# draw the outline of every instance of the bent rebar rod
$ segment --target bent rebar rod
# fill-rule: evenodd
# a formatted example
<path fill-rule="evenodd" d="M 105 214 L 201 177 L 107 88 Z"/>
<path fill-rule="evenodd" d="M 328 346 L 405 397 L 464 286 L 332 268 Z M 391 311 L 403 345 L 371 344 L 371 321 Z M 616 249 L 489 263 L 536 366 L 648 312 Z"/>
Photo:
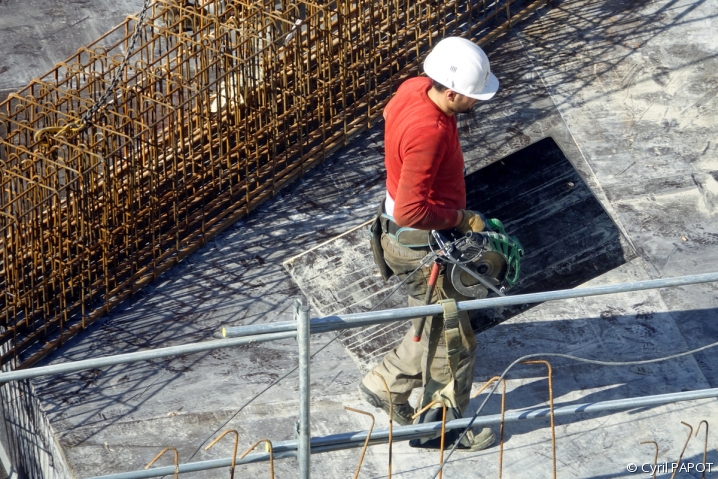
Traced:
<path fill-rule="evenodd" d="M 521 364 L 531 365 L 532 364 L 543 364 L 547 367 L 548 373 L 548 386 L 549 396 L 550 420 L 551 432 L 552 454 L 552 478 L 556 479 L 557 475 L 556 458 L 556 440 L 555 433 L 553 393 L 552 370 L 551 364 L 547 361 L 543 360 L 530 360 L 526 361 L 522 361 Z"/>
<path fill-rule="evenodd" d="M 718 397 L 718 388 L 630 398 L 573 405 L 554 407 L 554 417 L 567 416 L 575 414 L 590 413 L 647 407 L 689 400 L 694 400 Z M 311 443 L 311 454 L 363 447 L 369 433 L 371 437 L 369 441 L 370 445 L 383 444 L 388 441 L 388 429 L 379 429 L 372 432 L 362 431 L 344 433 L 312 438 Z M 393 441 L 401 441 L 430 436 L 435 436 L 440 432 L 442 425 L 441 421 L 414 425 L 400 426 L 393 429 Z M 95 477 L 89 479 L 141 479 L 173 474 L 174 466 L 169 466 L 148 470 L 141 470 Z M 504 422 L 514 422 L 549 417 L 550 408 L 535 408 L 513 411 L 507 411 L 504 415 Z M 184 464 L 179 464 L 179 472 L 183 473 L 227 467 L 231 464 L 232 457 Z M 274 459 L 297 457 L 297 440 L 277 442 L 274 446 Z M 501 423 L 501 414 L 480 416 L 474 421 L 473 426 L 487 426 Z M 269 461 L 269 453 L 259 453 L 247 456 L 236 464 L 264 462 Z M 464 418 L 446 422 L 446 430 L 463 429 L 468 425 L 472 418 Z"/>
<path fill-rule="evenodd" d="M 465 301 L 457 303 L 457 310 L 466 311 L 535 303 L 601 295 L 621 293 L 718 281 L 718 272 L 676 277 L 589 287 L 580 287 L 573 289 Z M 351 314 L 330 316 L 311 319 L 311 334 L 379 324 L 418 317 L 438 315 L 443 313 L 441 305 L 428 305 Z M 222 328 L 222 335 L 227 338 L 296 330 L 296 324 L 293 320 L 268 324 Z"/>
<path fill-rule="evenodd" d="M 692 436 L 693 432 L 693 427 L 689 424 L 682 421 L 680 423 L 689 428 L 689 432 L 688 437 L 685 443 L 678 460 L 675 464 L 678 464 L 679 467 L 674 468 L 673 472 L 670 479 L 674 479 L 679 468 L 682 460 L 683 456 Z"/>
<path fill-rule="evenodd" d="M 369 416 L 372 422 L 365 441 L 363 446 L 358 465 L 353 479 L 358 479 L 361 468 L 369 442 L 375 423 L 375 418 L 373 414 L 353 408 L 348 406 L 344 406 L 344 409 L 350 411 L 364 415 Z"/>
<path fill-rule="evenodd" d="M 221 435 L 214 440 L 207 446 L 205 448 L 206 452 L 219 442 L 225 436 L 230 433 L 234 433 L 234 444 L 233 451 L 232 462 L 230 466 L 230 479 L 234 479 L 234 475 L 235 469 L 239 438 L 239 432 L 234 429 L 230 429 L 224 431 Z"/>
<path fill-rule="evenodd" d="M 659 448 L 658 443 L 655 441 L 651 440 L 649 441 L 645 441 L 639 442 L 639 445 L 648 444 L 654 444 L 655 448 L 655 451 L 653 467 L 653 472 L 652 479 L 656 479 L 657 463 Z"/>

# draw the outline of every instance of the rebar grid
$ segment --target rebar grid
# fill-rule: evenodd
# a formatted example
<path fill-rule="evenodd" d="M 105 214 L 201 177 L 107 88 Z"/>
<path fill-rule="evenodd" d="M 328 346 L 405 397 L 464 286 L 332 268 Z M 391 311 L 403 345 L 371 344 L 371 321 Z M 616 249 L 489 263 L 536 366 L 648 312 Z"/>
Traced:
<path fill-rule="evenodd" d="M 538 0 L 518 12 L 512 0 L 417 0 L 339 0 L 335 2 L 206 0 L 194 6 L 181 6 L 173 0 L 155 0 L 139 28 L 139 40 L 110 99 L 85 126 L 57 133 L 59 127 L 78 122 L 100 99 L 122 64 L 139 19 L 131 16 L 114 29 L 0 104 L 0 364 L 16 368 L 29 366 L 274 194 L 377 120 L 398 81 L 413 75 L 434 41 L 448 35 L 464 35 L 484 45 L 547 1 Z"/>

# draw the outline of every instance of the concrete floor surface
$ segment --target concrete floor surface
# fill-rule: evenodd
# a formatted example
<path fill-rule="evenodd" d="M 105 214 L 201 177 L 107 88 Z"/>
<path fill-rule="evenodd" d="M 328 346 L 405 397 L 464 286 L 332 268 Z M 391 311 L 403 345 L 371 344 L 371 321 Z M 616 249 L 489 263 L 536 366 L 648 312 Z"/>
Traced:
<path fill-rule="evenodd" d="M 715 1 L 588 1 L 555 1 L 487 49 L 502 88 L 493 100 L 479 105 L 475 117 L 462 119 L 460 129 L 469 173 L 547 136 L 553 137 L 609 214 L 637 257 L 590 282 L 599 284 L 718 271 L 718 154 L 716 150 L 718 71 Z M 311 289 L 294 281 L 282 263 L 370 219 L 384 191 L 381 122 L 335 156 L 225 232 L 58 351 L 47 362 L 54 363 L 209 339 L 217 336 L 221 327 L 290 320 L 292 301 Z M 177 446 L 182 463 L 229 456 L 231 440 L 205 452 L 204 448 L 220 432 L 231 427 L 240 432 L 240 449 L 260 438 L 291 439 L 297 414 L 296 342 L 286 340 L 32 381 L 39 404 L 67 464 L 76 478 L 140 469 L 165 446 Z M 474 388 L 522 355 L 538 352 L 561 352 L 594 359 L 625 360 L 657 357 L 718 341 L 716 284 L 541 304 L 478 336 L 479 349 Z M 595 479 L 651 476 L 626 472 L 628 463 L 652 463 L 653 448 L 638 442 L 655 439 L 659 445 L 659 463 L 676 461 L 688 434 L 685 426 L 718 417 L 718 402 L 703 400 L 608 414 L 585 414 L 556 420 L 557 476 Z M 603 367 L 553 360 L 555 403 L 567 404 L 718 387 L 718 349 L 650 366 Z M 368 419 L 343 410 L 343 405 L 376 412 L 378 428 L 387 426 L 387 417 L 359 399 L 355 388 L 367 364 L 350 355 L 333 334 L 312 336 L 312 436 L 368 429 Z M 551 442 L 547 419 L 507 424 L 502 474 L 511 478 L 551 477 Z M 507 382 L 506 408 L 516 409 L 547 404 L 546 372 L 538 367 L 521 366 L 511 373 Z M 392 478 L 431 478 L 439 453 L 394 445 Z M 479 453 L 454 455 L 443 477 L 490 478 L 498 474 L 498 446 Z M 352 450 L 312 456 L 313 477 L 352 477 L 360 451 Z M 373 446 L 366 455 L 361 477 L 381 478 L 387 476 L 387 446 Z M 703 447 L 700 439 L 689 441 L 683 461 L 701 462 Z M 266 477 L 267 465 L 239 466 L 235 477 Z M 276 464 L 278 478 L 296 477 L 297 461 L 284 459 Z M 708 461 L 718 465 L 715 431 L 710 436 Z M 227 476 L 226 469 L 185 475 L 200 478 Z M 497 413 L 500 400 L 491 398 L 486 413 Z M 5 22 L 2 38 L 20 34 Z M 7 73 L 0 72 L 0 90 L 10 84 Z M 2 2 L 0 12 L 10 12 L 13 3 Z M 675 477 L 701 477 L 695 470 Z"/>

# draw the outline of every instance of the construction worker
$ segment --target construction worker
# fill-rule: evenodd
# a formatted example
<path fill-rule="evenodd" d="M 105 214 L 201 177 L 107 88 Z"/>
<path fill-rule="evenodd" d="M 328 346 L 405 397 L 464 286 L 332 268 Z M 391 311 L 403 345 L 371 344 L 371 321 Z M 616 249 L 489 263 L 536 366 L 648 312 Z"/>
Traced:
<path fill-rule="evenodd" d="M 483 231 L 486 226 L 482 214 L 466 209 L 465 171 L 455 115 L 470 111 L 477 101 L 490 99 L 498 89 L 498 80 L 491 72 L 488 58 L 479 46 L 464 38 L 448 37 L 437 43 L 424 62 L 425 77 L 412 78 L 402 84 L 384 110 L 385 128 L 385 156 L 387 195 L 373 229 L 372 249 L 383 276 L 395 274 L 404 281 L 409 293 L 409 306 L 424 305 L 431 262 L 412 275 L 429 252 L 430 230 Z M 468 405 L 474 370 L 476 341 L 466 313 L 461 311 L 456 332 L 460 337 L 461 347 L 452 360 L 446 346 L 443 316 L 435 316 L 427 319 L 419 343 L 413 339 L 421 319 L 416 319 L 398 347 L 383 358 L 382 362 L 365 376 L 359 386 L 360 393 L 372 405 L 390 411 L 382 377 L 392 395 L 394 422 L 403 425 L 413 423 L 414 409 L 407 403 L 412 390 L 424 386 L 421 407 L 438 398 L 448 406 L 447 420 L 461 416 Z M 467 434 L 457 449 L 479 450 L 490 446 L 495 441 L 494 432 L 486 428 L 480 432 Z M 470 299 L 457 292 L 442 271 L 435 286 L 431 302 L 449 299 L 460 301 Z M 422 422 L 441 420 L 441 409 L 431 409 L 416 420 Z M 438 447 L 438 438 L 411 442 L 417 447 Z M 446 445 L 456 441 L 458 432 L 451 439 L 447 432 Z"/>

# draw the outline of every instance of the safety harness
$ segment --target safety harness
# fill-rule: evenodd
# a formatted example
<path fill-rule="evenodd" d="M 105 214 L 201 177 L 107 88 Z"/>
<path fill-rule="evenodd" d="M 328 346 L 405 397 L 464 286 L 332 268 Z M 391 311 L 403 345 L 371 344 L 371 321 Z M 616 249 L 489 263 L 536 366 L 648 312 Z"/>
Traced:
<path fill-rule="evenodd" d="M 465 358 L 472 358 L 475 353 L 476 344 L 468 315 L 465 311 L 458 311 L 455 299 L 446 299 L 439 302 L 443 309 L 443 328 L 438 328 L 432 321 L 428 342 L 428 351 L 426 357 L 427 364 L 425 364 L 426 378 L 421 404 L 422 408 L 436 400 L 447 407 L 446 421 L 461 418 L 461 411 L 456 389 L 457 379 L 457 372 L 464 365 L 460 364 L 462 351 L 466 351 Z M 450 381 L 445 384 L 438 381 L 431 377 L 431 363 L 436 354 L 440 341 L 442 329 L 450 375 Z M 442 421 L 443 407 L 437 404 L 423 413 L 419 418 L 419 423 Z M 440 436 L 432 438 L 423 438 L 410 441 L 410 446 L 426 448 L 440 448 Z M 447 431 L 445 435 L 445 444 L 452 444 L 459 436 L 459 431 Z M 473 374 L 473 370 L 465 373 Z"/>

